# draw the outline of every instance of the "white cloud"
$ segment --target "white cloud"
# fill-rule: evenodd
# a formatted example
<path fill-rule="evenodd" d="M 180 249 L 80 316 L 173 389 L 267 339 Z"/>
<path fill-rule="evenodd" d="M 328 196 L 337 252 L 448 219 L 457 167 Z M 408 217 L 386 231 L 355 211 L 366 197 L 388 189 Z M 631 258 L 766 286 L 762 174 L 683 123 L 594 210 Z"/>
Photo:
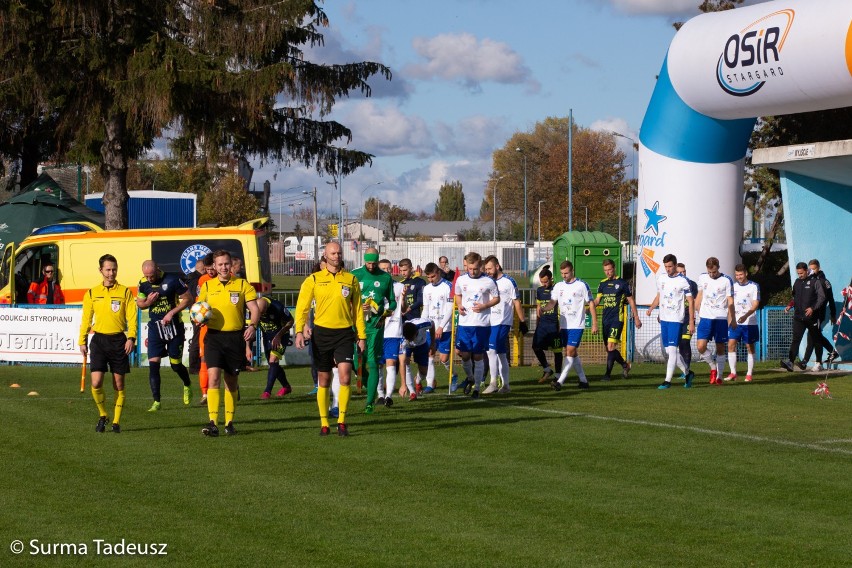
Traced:
<path fill-rule="evenodd" d="M 480 115 L 463 119 L 458 124 L 450 126 L 444 125 L 436 129 L 439 138 L 446 154 L 454 155 L 469 159 L 490 158 L 493 152 L 510 134 L 506 128 L 508 120 L 504 117 L 488 117 Z"/>
<path fill-rule="evenodd" d="M 486 160 L 462 160 L 455 162 L 437 160 L 424 167 L 407 171 L 398 177 L 393 188 L 388 187 L 383 191 L 382 199 L 408 208 L 415 212 L 425 211 L 429 213 L 434 213 L 434 204 L 437 199 L 441 185 L 446 182 L 458 181 L 462 183 L 468 218 L 478 217 L 486 180 L 491 167 L 490 158 Z"/>
<path fill-rule="evenodd" d="M 506 84 L 527 84 L 528 90 L 539 91 L 540 85 L 532 77 L 531 71 L 524 63 L 522 57 L 507 44 L 488 39 L 478 40 L 474 35 L 467 33 L 443 34 L 430 38 L 415 38 L 412 43 L 415 50 L 426 62 L 406 67 L 407 75 L 425 80 L 436 78 L 451 81 L 459 81 L 471 90 L 479 90 L 483 82 L 494 82 Z"/>
<path fill-rule="evenodd" d="M 367 100 L 342 107 L 341 117 L 340 121 L 351 129 L 353 133 L 352 147 L 379 156 L 413 155 L 420 157 L 428 157 L 436 151 L 436 145 L 423 118 L 403 114 L 397 106 L 379 106 Z"/>

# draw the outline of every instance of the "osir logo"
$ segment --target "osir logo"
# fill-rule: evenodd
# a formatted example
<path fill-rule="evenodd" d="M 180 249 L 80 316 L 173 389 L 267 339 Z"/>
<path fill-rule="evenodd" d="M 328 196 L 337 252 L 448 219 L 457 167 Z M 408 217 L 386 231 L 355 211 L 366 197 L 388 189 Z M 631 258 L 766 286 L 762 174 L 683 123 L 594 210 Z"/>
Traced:
<path fill-rule="evenodd" d="M 757 20 L 731 36 L 726 41 L 718 61 L 716 72 L 717 82 L 726 93 L 740 97 L 749 96 L 757 92 L 768 82 L 782 77 L 784 73 L 781 63 L 781 52 L 793 23 L 795 12 L 791 8 L 775 12 Z"/>

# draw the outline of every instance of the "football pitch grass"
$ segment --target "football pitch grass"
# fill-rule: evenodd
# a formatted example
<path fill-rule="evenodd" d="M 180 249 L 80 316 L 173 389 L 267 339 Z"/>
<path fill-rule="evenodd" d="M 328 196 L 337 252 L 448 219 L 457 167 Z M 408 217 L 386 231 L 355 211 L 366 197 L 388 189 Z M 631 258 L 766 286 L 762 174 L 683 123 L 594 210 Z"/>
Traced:
<path fill-rule="evenodd" d="M 442 392 L 364 415 L 364 396 L 353 396 L 348 417 L 351 436 L 320 438 L 316 403 L 307 368 L 287 369 L 295 392 L 281 400 L 259 401 L 266 373 L 244 373 L 236 418 L 237 436 L 212 439 L 200 435 L 208 416 L 203 408 L 182 405 L 180 382 L 170 370 L 163 369 L 163 410 L 152 414 L 146 369 L 130 373 L 121 434 L 95 434 L 97 415 L 89 390 L 79 394 L 79 369 L 0 366 L 3 476 L 0 498 L 0 566 L 312 566 L 650 566 L 849 566 L 852 546 L 852 376 L 829 377 L 832 401 L 810 395 L 824 375 L 785 372 L 771 365 L 759 365 L 753 384 L 707 385 L 707 365 L 698 364 L 695 387 L 686 390 L 676 378 L 671 390 L 656 390 L 664 367 L 641 363 L 628 380 L 596 381 L 603 368 L 590 364 L 591 390 L 576 389 L 574 373 L 561 393 L 537 383 L 538 368 L 513 369 L 512 393 L 475 399 L 446 394 L 445 372 L 438 370 Z M 123 543 L 166 543 L 167 556 L 105 555 L 105 549 Z M 107 406 L 111 414 L 114 392 L 107 387 Z M 24 545 L 21 555 L 11 552 L 16 539 Z M 31 552 L 55 549 L 50 558 Z"/>

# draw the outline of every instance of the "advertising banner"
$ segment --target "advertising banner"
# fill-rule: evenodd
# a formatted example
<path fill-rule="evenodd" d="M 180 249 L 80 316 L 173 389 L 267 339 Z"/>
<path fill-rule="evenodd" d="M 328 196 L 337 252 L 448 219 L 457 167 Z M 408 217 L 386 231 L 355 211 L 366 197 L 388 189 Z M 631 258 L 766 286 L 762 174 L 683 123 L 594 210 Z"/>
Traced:
<path fill-rule="evenodd" d="M 721 164 L 700 164 L 685 162 L 659 155 L 640 144 L 639 156 L 641 179 L 637 205 L 636 240 L 637 260 L 635 297 L 638 304 L 651 304 L 656 294 L 656 277 L 664 272 L 663 257 L 670 253 L 686 265 L 687 272 L 694 280 L 704 271 L 707 258 L 713 256 L 719 258 L 721 271 L 732 275 L 734 266 L 739 262 L 738 247 L 742 239 L 743 209 L 731 211 L 731 203 L 741 202 L 744 172 L 743 161 Z"/>
<path fill-rule="evenodd" d="M 37 308 L 0 308 L 0 361 L 59 363 L 82 363 L 82 356 L 79 350 L 78 340 L 82 314 L 82 306 L 76 306 L 63 309 Z"/>

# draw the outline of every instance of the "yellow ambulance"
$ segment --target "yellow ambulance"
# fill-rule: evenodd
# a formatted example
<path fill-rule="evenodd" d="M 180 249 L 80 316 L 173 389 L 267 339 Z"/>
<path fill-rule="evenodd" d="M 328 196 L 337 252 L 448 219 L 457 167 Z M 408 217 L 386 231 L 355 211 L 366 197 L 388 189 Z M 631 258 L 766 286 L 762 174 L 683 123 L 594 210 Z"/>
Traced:
<path fill-rule="evenodd" d="M 196 259 L 216 250 L 225 250 L 243 259 L 246 278 L 260 293 L 271 290 L 271 269 L 266 229 L 268 218 L 261 218 L 236 226 L 203 228 L 112 230 L 103 230 L 93 224 L 85 222 L 70 222 L 51 225 L 37 229 L 20 244 L 10 243 L 5 247 L 0 265 L 0 304 L 26 303 L 26 292 L 29 284 L 40 277 L 44 265 L 50 263 L 58 269 L 59 282 L 67 304 L 82 303 L 84 292 L 103 281 L 97 260 L 104 254 L 112 254 L 118 261 L 118 282 L 135 290 L 142 276 L 141 267 L 144 260 L 153 259 L 165 271 L 183 276 L 192 272 Z"/>

